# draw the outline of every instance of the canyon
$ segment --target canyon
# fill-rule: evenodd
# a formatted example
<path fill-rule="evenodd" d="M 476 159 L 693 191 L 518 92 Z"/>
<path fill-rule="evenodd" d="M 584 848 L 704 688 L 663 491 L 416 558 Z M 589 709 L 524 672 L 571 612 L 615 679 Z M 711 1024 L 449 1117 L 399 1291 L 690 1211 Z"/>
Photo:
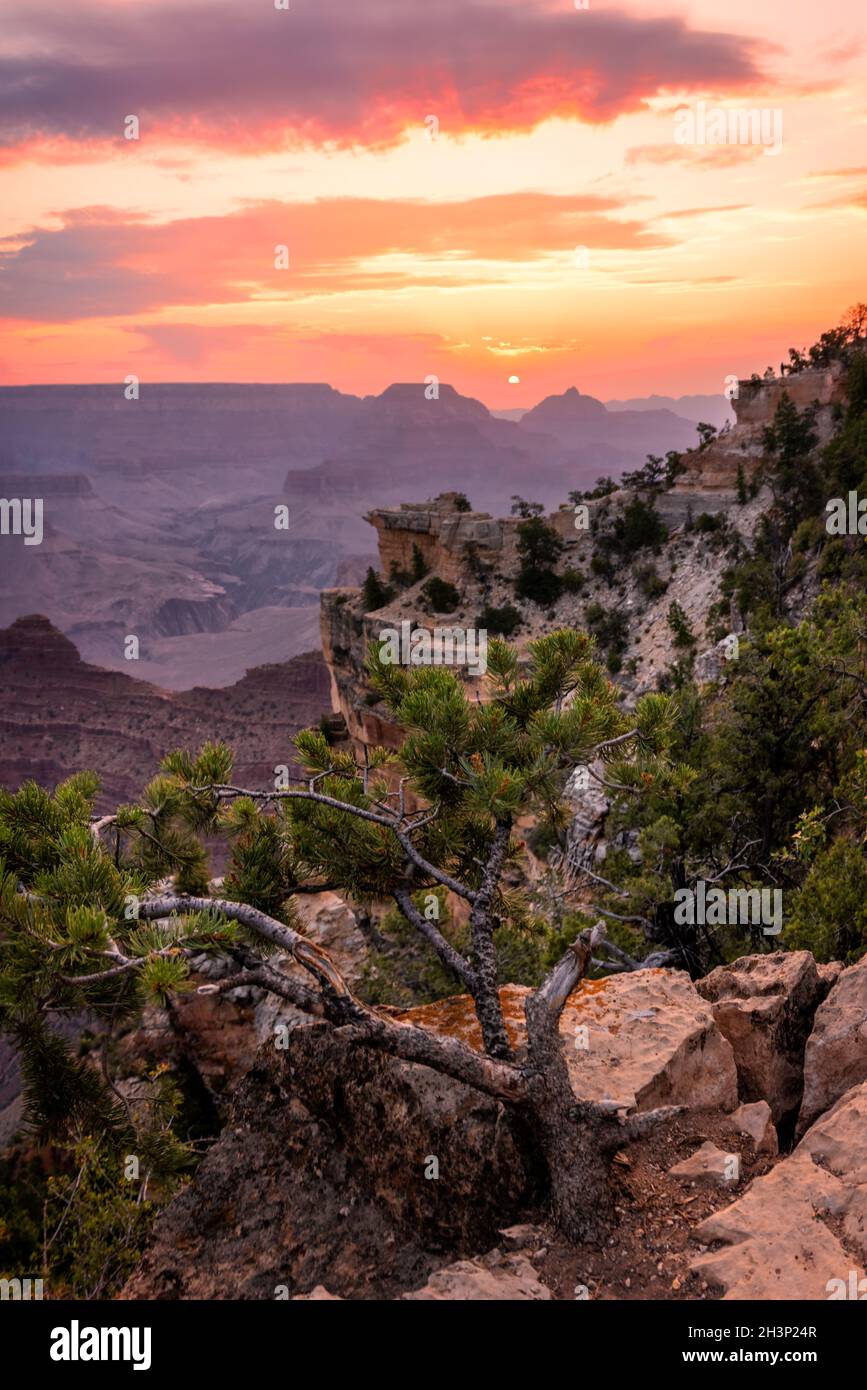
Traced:
<path fill-rule="evenodd" d="M 194 989 L 169 1010 L 152 1003 L 122 1040 L 120 1057 L 130 1083 L 166 1065 L 194 1076 L 213 1128 L 196 1175 L 164 1209 L 122 1298 L 299 1299 L 821 1299 L 853 1270 L 857 1289 L 867 1258 L 863 1148 L 867 1063 L 862 1041 L 867 968 L 797 950 L 740 956 L 700 977 L 655 965 L 583 981 L 569 994 L 559 1026 L 572 1092 L 631 1116 L 675 1106 L 669 1122 L 614 1159 L 617 1248 L 570 1244 L 550 1222 L 542 1169 L 515 1110 L 429 1068 L 356 1046 L 249 982 L 221 992 L 225 960 L 195 960 Z M 683 472 L 653 499 L 667 530 L 653 557 L 662 592 L 648 594 L 631 564 L 610 578 L 593 569 L 594 544 L 641 490 L 617 485 L 586 501 L 589 524 L 581 527 L 562 492 L 594 482 L 596 440 L 579 465 L 569 442 L 576 419 L 603 421 L 609 448 L 641 427 L 623 410 L 619 437 L 602 405 L 572 391 L 537 406 L 529 422 L 497 421 L 478 404 L 443 392 L 444 413 L 422 446 L 425 397 L 395 387 L 355 421 L 352 448 L 369 461 L 358 476 L 336 442 L 333 460 L 288 469 L 279 496 L 303 496 L 305 523 L 289 557 L 271 521 L 272 497 L 223 499 L 169 522 L 154 512 L 130 548 L 134 589 L 156 565 L 172 592 L 151 588 L 144 635 L 185 643 L 168 661 L 176 675 L 196 668 L 199 638 L 220 655 L 222 680 L 177 690 L 87 661 L 87 625 L 80 650 L 51 613 L 16 615 L 0 633 L 0 783 L 13 788 L 29 777 L 48 787 L 84 766 L 102 776 L 101 810 L 135 798 L 167 750 L 222 739 L 236 750 L 235 781 L 246 787 L 269 785 L 277 764 L 292 764 L 292 734 L 321 720 L 331 746 L 365 756 L 375 745 L 397 748 L 401 735 L 366 674 L 367 650 L 388 629 L 478 626 L 482 613 L 514 608 L 519 659 L 553 627 L 588 628 L 593 605 L 614 600 L 627 619 L 620 665 L 609 669 L 627 707 L 659 684 L 679 653 L 668 615 L 675 600 L 696 632 L 698 684 L 726 682 L 718 635 L 721 557 L 709 537 L 722 516 L 730 534 L 748 543 L 771 504 L 762 439 L 786 389 L 815 411 L 819 439 L 827 440 L 844 397 L 839 371 L 740 383 L 733 427 L 685 455 Z M 92 536 L 103 546 L 93 579 L 92 602 L 115 600 L 104 569 L 135 513 L 99 496 L 86 471 L 43 473 L 45 498 L 63 499 L 67 532 L 46 532 L 74 574 Z M 299 898 L 301 933 L 330 956 L 354 989 L 363 988 L 382 917 L 328 891 Z M 506 514 L 498 493 L 520 480 L 562 546 L 556 572 L 570 580 L 549 604 L 515 598 L 523 516 Z M 233 681 L 223 639 L 242 613 L 270 632 L 270 609 L 286 621 L 299 611 L 319 619 L 322 650 L 246 667 Z M 426 1004 L 381 1006 L 384 1016 L 480 1050 L 481 1036 L 471 998 L 457 993 Z M 575 863 L 604 859 L 605 798 L 571 782 L 566 791 Z M 402 468 L 382 468 L 383 430 L 391 430 L 397 454 L 428 461 L 434 495 L 408 502 Z M 0 1045 L 0 1137 L 9 1138 L 21 1115 L 16 1058 Z M 526 1045 L 526 986 L 507 984 L 499 991 L 506 1029 L 518 1057 Z M 185 537 L 207 517 L 209 566 L 184 571 Z M 816 588 L 809 567 L 786 601 L 796 617 Z M 454 607 L 441 614 L 425 587 L 432 577 L 454 588 Z M 550 441 L 549 466 L 526 471 L 536 428 Z M 383 602 L 371 608 L 361 582 L 368 562 L 381 574 Z M 165 524 L 177 571 L 153 557 Z M 722 616 L 733 635 L 745 629 L 733 599 Z M 461 466 L 437 468 L 438 450 L 453 448 Z M 523 845 L 529 879 L 540 869 L 532 849 Z M 485 699 L 478 673 L 466 673 L 469 690 Z M 113 620 L 103 608 L 89 620 L 96 631 Z M 492 456 L 504 467 L 492 483 Z"/>
<path fill-rule="evenodd" d="M 550 507 L 563 500 L 570 488 L 642 463 L 645 451 L 686 447 L 695 438 L 695 423 L 666 408 L 618 413 L 573 390 L 541 404 L 542 423 L 505 421 L 443 382 L 432 400 L 421 383 L 393 384 L 378 396 L 354 397 L 320 384 L 248 386 L 234 384 L 170 385 L 143 383 L 138 400 L 125 400 L 122 386 L 0 387 L 0 497 L 43 499 L 44 538 L 38 547 L 13 534 L 1 537 L 0 625 L 38 611 L 74 641 L 85 660 L 179 691 L 195 683 L 216 687 L 236 682 L 250 666 L 284 661 L 315 645 L 319 593 L 335 583 L 358 583 L 374 555 L 363 512 L 406 495 L 407 480 L 423 476 L 432 490 L 470 489 L 476 506 L 507 511 L 511 494 L 533 488 Z M 126 637 L 139 638 L 140 661 L 133 671 L 123 656 Z M 285 507 L 289 524 L 278 528 L 274 510 Z"/>

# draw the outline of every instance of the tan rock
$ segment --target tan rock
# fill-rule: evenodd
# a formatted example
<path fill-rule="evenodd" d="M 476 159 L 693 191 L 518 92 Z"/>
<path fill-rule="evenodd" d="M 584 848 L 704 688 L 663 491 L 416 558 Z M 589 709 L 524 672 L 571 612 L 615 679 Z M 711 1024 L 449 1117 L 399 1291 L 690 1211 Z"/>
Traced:
<path fill-rule="evenodd" d="M 539 1226 L 525 1223 L 513 1225 L 500 1231 L 505 1248 L 512 1251 L 529 1248 L 535 1249 L 540 1247 L 544 1240 L 544 1231 Z"/>
<path fill-rule="evenodd" d="M 842 971 L 827 997 L 816 1012 L 813 1028 L 806 1045 L 804 1069 L 804 1091 L 797 1129 L 798 1136 L 805 1133 L 814 1121 L 848 1090 L 867 1079 L 867 957 L 851 967 Z"/>
<path fill-rule="evenodd" d="M 515 1253 L 503 1256 L 498 1250 L 476 1259 L 459 1261 L 433 1273 L 424 1288 L 402 1295 L 404 1301 L 546 1301 L 552 1299 L 551 1291 L 540 1281 L 535 1269 L 525 1256 Z"/>
<path fill-rule="evenodd" d="M 729 1118 L 734 1128 L 752 1138 L 757 1153 L 777 1154 L 779 1150 L 777 1131 L 773 1123 L 770 1107 L 765 1100 L 741 1105 Z"/>
<path fill-rule="evenodd" d="M 340 1296 L 330 1293 L 326 1287 L 320 1284 L 314 1287 L 309 1293 L 294 1296 L 291 1301 L 343 1301 Z"/>
<path fill-rule="evenodd" d="M 698 992 L 712 1004 L 715 1021 L 734 1050 L 740 1099 L 747 1102 L 767 1100 L 776 1124 L 794 1115 L 801 1101 L 804 1050 L 816 1008 L 826 992 L 810 951 L 796 951 L 742 957 L 728 965 L 718 967 L 696 985 Z"/>
<path fill-rule="evenodd" d="M 608 1102 L 625 1110 L 647 1110 L 666 1105 L 683 1105 L 693 1109 L 713 1107 L 729 1110 L 737 1105 L 737 1081 L 732 1051 L 715 1024 L 712 1013 L 683 971 L 649 969 L 581 983 L 566 1002 L 560 1025 L 573 1089 L 578 1097 Z M 459 996 L 403 1012 L 401 1017 L 439 1033 L 450 1034 L 481 1051 L 481 1036 L 470 996 Z M 515 1048 L 525 1045 L 524 1002 L 529 991 L 525 987 L 510 985 L 500 991 L 506 1027 Z"/>
<path fill-rule="evenodd" d="M 817 962 L 817 970 L 820 980 L 826 985 L 829 990 L 835 984 L 845 968 L 842 962 L 836 961 L 832 962 L 824 963 Z"/>
<path fill-rule="evenodd" d="M 819 1218 L 786 1228 L 763 1243 L 749 1242 L 704 1257 L 693 1263 L 692 1269 L 708 1282 L 725 1287 L 724 1301 L 749 1300 L 817 1300 L 828 1297 L 827 1286 L 832 1279 L 845 1276 L 852 1263 L 837 1240 Z"/>
<path fill-rule="evenodd" d="M 710 1141 L 706 1142 L 690 1156 L 674 1165 L 668 1171 L 670 1176 L 686 1181 L 713 1186 L 725 1187 L 737 1182 L 740 1175 L 740 1163 L 738 1155 L 724 1152 Z"/>
<path fill-rule="evenodd" d="M 792 1155 L 758 1180 L 732 1205 L 710 1216 L 696 1227 L 694 1237 L 703 1243 L 724 1242 L 725 1248 L 697 1258 L 690 1267 L 704 1279 L 723 1288 L 726 1300 L 765 1298 L 818 1300 L 830 1298 L 830 1280 L 847 1281 L 852 1270 L 860 1281 L 867 1252 L 867 1082 L 852 1090 L 808 1132 Z"/>

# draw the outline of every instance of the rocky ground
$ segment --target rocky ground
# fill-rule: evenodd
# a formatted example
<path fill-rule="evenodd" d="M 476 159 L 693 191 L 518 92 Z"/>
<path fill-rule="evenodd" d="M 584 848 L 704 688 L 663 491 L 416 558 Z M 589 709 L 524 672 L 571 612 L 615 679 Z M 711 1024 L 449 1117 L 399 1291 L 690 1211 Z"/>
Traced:
<path fill-rule="evenodd" d="M 578 1247 L 564 1240 L 547 1218 L 543 1180 L 519 1122 L 504 1106 L 426 1068 L 346 1047 L 327 1026 L 284 1017 L 292 1026 L 279 1047 L 274 1026 L 283 1017 L 249 990 L 237 1000 L 197 996 L 186 1005 L 189 1033 L 207 1032 L 206 1056 L 229 1056 L 218 1083 L 227 1124 L 188 1186 L 159 1217 L 151 1247 L 123 1296 L 151 1298 L 550 1299 L 827 1299 L 829 1281 L 863 1274 L 867 1251 L 867 1051 L 862 1040 L 867 1009 L 867 965 L 818 967 L 808 951 L 741 958 L 693 985 L 683 973 L 654 969 L 582 983 L 569 1000 L 560 1025 L 575 1094 L 610 1099 L 632 1114 L 667 1104 L 682 1107 L 677 1118 L 619 1155 L 610 1171 L 615 1220 L 604 1244 Z M 364 955 L 354 916 L 331 894 L 306 905 L 307 929 L 356 975 Z M 469 1000 L 460 997 L 406 1011 L 399 1016 L 479 1046 Z M 521 1048 L 523 988 L 503 990 L 504 1010 L 513 1044 Z"/>

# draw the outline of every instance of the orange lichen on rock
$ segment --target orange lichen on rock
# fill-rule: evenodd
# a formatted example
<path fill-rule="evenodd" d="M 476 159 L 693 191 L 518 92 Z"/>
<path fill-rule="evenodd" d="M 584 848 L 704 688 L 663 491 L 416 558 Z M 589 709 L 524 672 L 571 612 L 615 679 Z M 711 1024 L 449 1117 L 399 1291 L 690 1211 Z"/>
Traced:
<path fill-rule="evenodd" d="M 627 1109 L 646 1109 L 662 1104 L 681 1104 L 693 1107 L 715 1105 L 730 1111 L 737 1105 L 737 1082 L 732 1049 L 717 1027 L 711 1009 L 684 972 L 653 968 L 580 983 L 567 1000 L 560 1021 L 560 1033 L 575 1095 L 610 1102 Z M 481 1052 L 482 1039 L 471 996 L 462 995 L 400 1012 L 401 1020 L 459 1040 Z M 529 988 L 509 984 L 499 991 L 506 1030 L 519 1059 L 527 1041 L 524 1010 Z"/>

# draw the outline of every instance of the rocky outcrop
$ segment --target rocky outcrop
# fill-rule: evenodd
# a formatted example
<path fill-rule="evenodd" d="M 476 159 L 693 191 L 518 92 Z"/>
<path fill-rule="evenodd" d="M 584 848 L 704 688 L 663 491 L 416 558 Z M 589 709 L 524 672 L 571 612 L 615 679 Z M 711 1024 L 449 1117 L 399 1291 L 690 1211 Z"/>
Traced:
<path fill-rule="evenodd" d="M 685 455 L 686 470 L 676 483 L 673 495 L 708 493 L 726 494 L 735 497 L 739 467 L 747 483 L 753 479 L 762 461 L 764 428 L 771 422 L 784 393 L 788 394 L 798 409 L 803 410 L 816 402 L 820 407 L 817 418 L 819 437 L 824 441 L 830 434 L 832 408 L 845 400 L 845 374 L 840 362 L 826 369 L 812 369 L 791 375 L 739 381 L 737 394 L 731 402 L 738 423 L 730 430 L 721 432 L 709 446 Z"/>
<path fill-rule="evenodd" d="M 801 1135 L 850 1088 L 867 1080 L 867 956 L 842 972 L 816 1013 L 812 1031 L 807 1041 L 804 1064 L 804 1089 L 797 1131 Z"/>
<path fill-rule="evenodd" d="M 218 993 L 213 992 L 213 984 L 237 972 L 237 966 L 228 956 L 203 954 L 191 960 L 192 992 L 180 994 L 169 1009 L 147 1004 L 136 1028 L 122 1038 L 120 1053 L 134 1075 L 166 1063 L 176 1069 L 198 1109 L 210 1116 L 213 1134 L 225 1118 L 232 1092 L 254 1063 L 260 1044 L 281 1045 L 291 1029 L 312 1024 L 312 1018 L 277 996 L 247 985 Z M 298 924 L 306 937 L 327 951 L 351 987 L 358 985 L 368 950 L 350 907 L 332 892 L 301 896 L 297 903 Z M 289 976 L 306 983 L 307 972 L 279 952 L 271 958 L 271 964 Z"/>
<path fill-rule="evenodd" d="M 734 1051 L 740 1099 L 749 1102 L 767 1100 L 776 1124 L 793 1121 L 800 1105 L 803 1086 L 804 1051 L 816 1009 L 826 993 L 811 953 L 805 951 L 741 957 L 731 964 L 719 967 L 697 983 L 698 993 L 712 1005 L 714 1018 Z"/>
<path fill-rule="evenodd" d="M 248 988 L 234 991 L 232 995 L 208 995 L 192 992 L 178 997 L 170 1011 L 154 1005 L 145 1006 L 137 1027 L 121 1040 L 119 1055 L 129 1066 L 130 1077 L 142 1075 L 161 1065 L 169 1065 L 181 1080 L 187 1098 L 210 1134 L 216 1133 L 225 1117 L 231 1093 L 249 1069 L 255 1056 L 254 1009 L 254 992 Z M 202 982 L 206 977 L 194 973 L 194 982 Z"/>
<path fill-rule="evenodd" d="M 418 548 L 429 571 L 446 581 L 461 584 L 472 563 L 489 568 L 499 564 L 516 564 L 518 517 L 495 519 L 486 513 L 459 511 L 455 507 L 456 492 L 442 494 L 433 501 L 403 504 L 398 508 L 380 508 L 370 512 L 366 518 L 377 532 L 381 569 L 388 576 L 393 566 L 400 571 L 411 572 L 413 561 L 413 547 Z"/>
<path fill-rule="evenodd" d="M 531 1139 L 514 1111 L 426 1068 L 348 1046 L 337 1032 L 317 1023 L 290 1031 L 284 1045 L 266 1044 L 235 1093 L 226 1130 L 202 1162 L 191 1185 L 159 1217 L 153 1245 L 127 1291 L 129 1297 L 269 1298 L 307 1293 L 321 1283 L 330 1294 L 345 1297 L 391 1297 L 407 1290 L 421 1291 L 433 1270 L 440 1269 L 423 1298 L 461 1296 L 448 1289 L 474 1287 L 479 1298 L 523 1281 L 521 1297 L 542 1297 L 519 1260 L 484 1260 L 457 1272 L 440 1268 L 493 1247 L 524 1245 L 528 1240 L 499 1231 L 507 1222 L 525 1220 L 544 1194 Z M 670 1105 L 732 1108 L 737 1095 L 732 1054 L 685 974 L 659 970 L 583 984 L 566 1003 L 562 1031 L 575 1094 L 634 1111 Z M 481 1046 L 469 1000 L 457 998 L 403 1012 L 398 1017 Z M 510 1036 L 521 1048 L 525 989 L 510 986 L 501 993 Z"/>
<path fill-rule="evenodd" d="M 526 1136 L 517 1133 L 515 1120 L 501 1105 L 431 1071 L 348 1045 L 328 1026 L 315 1025 L 292 1032 L 287 1049 L 266 1046 L 236 1093 L 228 1126 L 200 1164 L 193 1182 L 161 1213 L 150 1250 L 123 1295 L 129 1298 L 268 1299 L 306 1293 L 319 1285 L 341 1297 L 392 1297 L 423 1286 L 435 1268 L 494 1246 L 503 1220 L 517 1219 L 538 1194 L 538 1177 L 528 1165 Z"/>
<path fill-rule="evenodd" d="M 867 1258 L 867 1171 L 864 1136 L 867 1131 L 867 1083 L 848 1092 L 831 1111 L 809 1130 L 792 1155 L 766 1175 L 755 1180 L 745 1194 L 732 1205 L 712 1215 L 696 1228 L 695 1239 L 707 1244 L 721 1242 L 723 1248 L 705 1253 L 693 1262 L 692 1269 L 721 1291 L 725 1299 L 826 1300 L 847 1284 L 852 1270 L 860 1281 Z"/>

